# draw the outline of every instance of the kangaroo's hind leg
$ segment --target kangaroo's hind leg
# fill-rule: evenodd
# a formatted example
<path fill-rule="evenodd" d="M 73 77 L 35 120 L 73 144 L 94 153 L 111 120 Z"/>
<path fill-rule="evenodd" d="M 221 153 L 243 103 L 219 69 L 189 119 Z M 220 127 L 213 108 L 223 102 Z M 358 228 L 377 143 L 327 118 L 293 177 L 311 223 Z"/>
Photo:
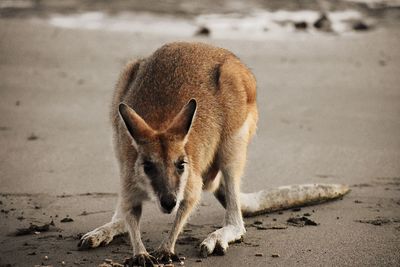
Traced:
<path fill-rule="evenodd" d="M 240 181 L 246 161 L 247 147 L 250 135 L 250 130 L 252 118 L 250 116 L 236 134 L 228 139 L 219 152 L 220 169 L 222 174 L 222 180 L 220 185 L 215 194 L 222 204 L 226 209 L 224 226 L 210 234 L 201 244 L 201 255 L 206 256 L 212 253 L 218 253 L 223 254 L 225 253 L 229 243 L 239 240 L 245 232 L 245 229 L 242 217 L 240 198 Z"/>
<path fill-rule="evenodd" d="M 109 244 L 115 236 L 122 234 L 126 232 L 125 222 L 121 214 L 120 208 L 120 204 L 118 204 L 115 212 L 113 216 L 111 221 L 89 232 L 82 236 L 78 244 L 79 250 L 83 250 Z"/>

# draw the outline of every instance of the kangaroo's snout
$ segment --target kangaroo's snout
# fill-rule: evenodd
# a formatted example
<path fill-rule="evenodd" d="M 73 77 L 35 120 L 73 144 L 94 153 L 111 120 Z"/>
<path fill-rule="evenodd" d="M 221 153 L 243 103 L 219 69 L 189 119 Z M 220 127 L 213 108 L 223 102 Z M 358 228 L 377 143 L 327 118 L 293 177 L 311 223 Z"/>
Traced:
<path fill-rule="evenodd" d="M 168 214 L 172 212 L 172 211 L 176 205 L 176 197 L 171 194 L 166 194 L 168 195 L 162 195 L 160 198 L 160 202 L 162 209 L 163 207 L 163 212 L 168 213 Z"/>

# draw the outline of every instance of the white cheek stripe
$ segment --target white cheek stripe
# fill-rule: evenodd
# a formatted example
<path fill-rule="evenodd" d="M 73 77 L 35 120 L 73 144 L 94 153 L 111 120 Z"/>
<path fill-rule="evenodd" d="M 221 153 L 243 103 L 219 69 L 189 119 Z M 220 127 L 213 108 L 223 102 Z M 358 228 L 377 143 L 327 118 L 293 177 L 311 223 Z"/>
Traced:
<path fill-rule="evenodd" d="M 178 194 L 177 195 L 177 204 L 174 209 L 175 210 L 179 207 L 180 203 L 182 200 L 184 196 L 184 192 L 186 187 L 186 185 L 189 174 L 188 168 L 185 165 L 185 169 L 184 172 L 181 176 L 179 184 Z"/>

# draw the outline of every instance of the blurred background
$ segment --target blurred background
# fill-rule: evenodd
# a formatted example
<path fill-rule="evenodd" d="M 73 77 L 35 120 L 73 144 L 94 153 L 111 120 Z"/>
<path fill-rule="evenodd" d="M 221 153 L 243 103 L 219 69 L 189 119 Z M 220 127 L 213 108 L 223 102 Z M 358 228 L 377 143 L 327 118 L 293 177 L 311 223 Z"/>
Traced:
<path fill-rule="evenodd" d="M 99 29 L 137 33 L 149 33 L 172 36 L 189 37 L 195 34 L 209 36 L 216 38 L 245 38 L 255 39 L 285 32 L 302 31 L 311 32 L 320 31 L 342 33 L 353 31 L 366 31 L 376 24 L 391 23 L 392 19 L 398 18 L 398 10 L 400 2 L 396 0 L 296 0 L 281 1 L 277 0 L 265 1 L 260 0 L 240 1 L 183 1 L 175 0 L 153 1 L 127 1 L 119 0 L 113 1 L 81 0 L 67 0 L 63 1 L 47 0 L 3 0 L 0 4 L 2 17 L 27 17 L 46 18 L 51 25 L 68 28 Z"/>
<path fill-rule="evenodd" d="M 186 265 L 207 266 L 293 266 L 398 266 L 400 261 L 400 45 L 400 0 L 343 0 L 321 1 L 307 0 L 191 1 L 167 0 L 163 1 L 29 0 L 0 0 L 0 266 L 66 265 L 96 266 L 108 257 L 120 262 L 131 253 L 127 236 L 120 237 L 108 247 L 86 252 L 77 252 L 76 245 L 79 235 L 107 222 L 112 215 L 119 188 L 119 180 L 111 140 L 111 128 L 108 116 L 112 91 L 121 69 L 130 59 L 146 57 L 163 44 L 175 41 L 193 41 L 210 43 L 231 50 L 253 71 L 257 79 L 260 118 L 257 135 L 250 146 L 242 190 L 253 191 L 266 187 L 304 183 L 345 183 L 351 186 L 353 192 L 340 201 L 294 211 L 260 216 L 255 220 L 265 223 L 286 223 L 287 217 L 310 213 L 319 226 L 260 231 L 251 226 L 255 218 L 246 220 L 248 230 L 244 243 L 234 245 L 225 257 L 212 257 L 198 262 L 196 245 L 223 220 L 223 211 L 211 195 L 204 194 L 203 200 L 179 242 L 176 249 L 187 257 Z M 146 247 L 155 248 L 168 231 L 172 218 L 160 213 L 154 204 L 148 204 L 143 220 L 143 231 Z M 48 232 L 19 237 L 13 236 L 16 228 L 51 222 L 55 223 Z M 69 223 L 60 223 L 62 218 L 73 218 Z"/>

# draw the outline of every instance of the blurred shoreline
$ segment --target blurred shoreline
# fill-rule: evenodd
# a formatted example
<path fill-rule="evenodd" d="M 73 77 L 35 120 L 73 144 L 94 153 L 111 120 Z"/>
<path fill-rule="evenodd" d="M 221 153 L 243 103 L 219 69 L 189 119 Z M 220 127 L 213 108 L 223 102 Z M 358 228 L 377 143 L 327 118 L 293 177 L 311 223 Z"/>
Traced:
<path fill-rule="evenodd" d="M 113 1 L 112 5 L 105 1 L 86 1 L 18 0 L 10 1 L 6 0 L 0 3 L 0 18 L 23 18 L 32 19 L 36 22 L 49 24 L 53 26 L 72 29 L 101 30 L 126 32 L 142 34 L 153 34 L 162 36 L 189 37 L 196 35 L 205 36 L 217 39 L 239 39 L 246 38 L 254 40 L 261 40 L 271 37 L 285 37 L 294 33 L 325 34 L 351 34 L 355 32 L 363 32 L 381 27 L 397 26 L 400 19 L 400 1 L 396 0 L 392 1 L 384 0 L 375 1 L 367 0 L 345 1 L 261 1 L 255 0 L 243 2 L 239 1 L 183 1 L 179 0 L 159 1 Z"/>
<path fill-rule="evenodd" d="M 300 1 L 290 0 L 286 1 L 276 0 L 265 1 L 259 0 L 240 1 L 236 0 L 231 1 L 227 0 L 212 0 L 198 1 L 192 0 L 188 1 L 182 0 L 165 0 L 161 1 L 153 0 L 144 1 L 136 0 L 131 1 L 117 0 L 112 1 L 111 5 L 109 1 L 101 0 L 65 0 L 61 1 L 49 0 L 2 0 L 0 3 L 0 17 L 25 17 L 40 16 L 45 17 L 55 13 L 62 14 L 71 14 L 91 12 L 103 12 L 110 15 L 114 15 L 123 12 L 141 12 L 165 15 L 168 14 L 175 17 L 193 17 L 206 14 L 250 14 L 257 10 L 261 10 L 273 12 L 278 11 L 297 11 L 304 10 L 317 11 L 322 13 L 349 10 L 355 10 L 361 14 L 373 17 L 380 20 L 393 19 L 399 19 L 400 7 L 400 0 L 335 0 L 331 1 L 323 0 L 308 0 Z"/>

